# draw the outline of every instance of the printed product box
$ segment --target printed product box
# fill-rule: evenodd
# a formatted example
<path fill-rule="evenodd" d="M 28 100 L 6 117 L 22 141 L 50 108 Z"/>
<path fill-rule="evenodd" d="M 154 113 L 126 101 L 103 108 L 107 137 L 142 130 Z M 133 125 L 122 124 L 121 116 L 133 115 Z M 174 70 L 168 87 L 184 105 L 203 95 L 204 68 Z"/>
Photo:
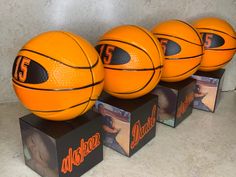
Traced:
<path fill-rule="evenodd" d="M 104 134 L 103 135 L 103 143 L 107 146 L 126 156 L 131 156 L 140 149 L 153 138 L 155 137 L 156 132 L 156 128 L 157 108 L 158 98 L 150 94 L 144 96 L 140 98 L 130 100 L 120 99 L 116 98 L 105 93 L 104 92 L 96 103 L 93 109 L 98 112 L 102 115 L 102 124 Z"/>
<path fill-rule="evenodd" d="M 192 113 L 192 109 L 194 97 L 194 92 L 196 84 L 196 80 L 191 78 L 189 78 L 179 82 L 160 82 L 157 86 L 152 92 L 152 94 L 157 95 L 158 95 L 159 100 L 158 104 L 159 108 L 159 114 L 158 119 L 157 121 L 164 124 L 172 127 L 176 127 L 179 124 L 185 119 Z"/>
<path fill-rule="evenodd" d="M 22 139 L 25 164 L 41 176 L 48 177 L 67 177 L 80 176 L 103 160 L 102 130 L 101 119 L 100 115 L 92 111 L 88 111 L 85 115 L 79 117 L 68 121 L 55 122 L 42 119 L 33 114 L 30 114 L 20 118 L 20 124 Z"/>
<path fill-rule="evenodd" d="M 225 70 L 223 69 L 218 70 L 209 72 L 198 71 L 191 77 L 197 80 L 195 92 L 195 97 L 193 107 L 196 109 L 198 109 L 211 112 L 215 112 L 217 106 L 220 100 L 221 93 Z"/>

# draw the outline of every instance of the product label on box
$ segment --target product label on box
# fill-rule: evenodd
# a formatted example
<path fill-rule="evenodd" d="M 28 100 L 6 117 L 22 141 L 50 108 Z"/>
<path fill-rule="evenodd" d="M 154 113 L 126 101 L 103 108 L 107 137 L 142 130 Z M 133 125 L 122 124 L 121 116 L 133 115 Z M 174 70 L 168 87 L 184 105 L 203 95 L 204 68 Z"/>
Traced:
<path fill-rule="evenodd" d="M 150 130 L 154 127 L 156 123 L 157 107 L 155 104 L 152 109 L 152 113 L 151 114 L 147 119 L 146 124 L 145 122 L 142 126 L 140 120 L 139 120 L 133 125 L 132 130 L 132 136 L 131 149 L 134 149 L 145 136 L 146 134 L 150 132 Z"/>
<path fill-rule="evenodd" d="M 185 113 L 187 109 L 190 105 L 194 99 L 194 94 L 195 93 L 191 92 L 187 95 L 186 95 L 185 99 L 182 101 L 181 102 L 178 108 L 176 117 L 179 118 Z"/>
<path fill-rule="evenodd" d="M 68 173 L 73 171 L 73 166 L 78 166 L 84 162 L 85 158 L 101 144 L 100 133 L 96 133 L 91 137 L 89 139 L 85 140 L 83 138 L 80 140 L 80 144 L 78 148 L 73 150 L 72 147 L 69 147 L 68 151 L 68 155 L 62 160 L 61 172 L 64 174 Z"/>

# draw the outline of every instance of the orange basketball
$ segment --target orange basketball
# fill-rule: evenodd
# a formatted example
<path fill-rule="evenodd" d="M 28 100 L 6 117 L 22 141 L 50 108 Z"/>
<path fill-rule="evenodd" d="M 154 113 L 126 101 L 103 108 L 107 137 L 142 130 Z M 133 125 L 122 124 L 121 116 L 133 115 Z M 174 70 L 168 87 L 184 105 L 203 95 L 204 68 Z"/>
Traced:
<path fill-rule="evenodd" d="M 25 107 L 38 116 L 46 119 L 59 121 L 71 119 L 83 114 L 92 107 L 103 89 L 104 71 L 103 66 L 99 56 L 91 44 L 79 36 L 68 32 L 58 31 L 53 31 L 41 34 L 27 42 L 19 52 L 16 58 L 13 66 L 12 75 L 13 86 L 16 94 Z"/>
<path fill-rule="evenodd" d="M 164 52 L 165 58 L 163 72 L 161 80 L 168 82 L 174 82 L 183 80 L 187 78 L 196 72 L 199 68 L 203 53 L 203 49 L 200 35 L 192 26 L 185 22 L 178 20 L 169 20 L 156 25 L 152 31 L 154 35 L 158 38 L 162 45 Z"/>
<path fill-rule="evenodd" d="M 161 76 L 163 63 L 163 55 L 161 47 L 159 43 L 152 34 L 145 29 L 137 26 L 129 25 L 121 26 L 114 28 L 107 32 L 102 36 L 97 44 L 96 48 L 99 53 L 104 65 L 105 71 L 105 77 L 104 88 L 106 92 L 110 94 L 119 98 L 130 99 L 139 97 L 144 95 L 151 91 L 155 87 L 159 81 Z"/>
<path fill-rule="evenodd" d="M 206 71 L 211 71 L 216 70 L 221 68 L 225 65 L 232 59 L 234 54 L 235 54 L 236 48 L 236 35 L 234 30 L 232 26 L 224 20 L 217 18 L 201 18 L 193 23 L 194 27 L 199 31 L 202 36 L 202 37 L 204 44 L 205 51 L 204 53 L 202 62 L 200 67 L 199 70 Z"/>

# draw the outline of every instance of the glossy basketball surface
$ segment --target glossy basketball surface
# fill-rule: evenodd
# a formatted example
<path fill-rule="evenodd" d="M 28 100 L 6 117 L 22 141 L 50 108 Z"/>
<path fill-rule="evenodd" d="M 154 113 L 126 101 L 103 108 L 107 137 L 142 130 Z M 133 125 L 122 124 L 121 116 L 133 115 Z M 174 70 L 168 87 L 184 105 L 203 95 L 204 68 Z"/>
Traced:
<path fill-rule="evenodd" d="M 104 87 L 105 91 L 114 96 L 121 98 L 127 99 L 136 98 L 144 95 L 151 91 L 155 87 L 159 81 L 161 76 L 163 63 L 163 55 L 161 47 L 159 43 L 152 34 L 145 29 L 141 27 L 130 25 L 120 26 L 112 29 L 104 34 L 100 39 L 97 44 L 96 48 L 104 64 L 105 74 L 105 80 Z"/>
<path fill-rule="evenodd" d="M 200 65 L 202 58 L 203 53 L 203 49 L 200 36 L 199 34 L 192 26 L 185 22 L 178 20 L 170 20 L 157 24 L 152 30 L 153 33 L 162 45 L 165 57 L 163 72 L 161 80 L 168 82 L 174 82 L 183 80 L 187 78 L 197 71 Z"/>
<path fill-rule="evenodd" d="M 202 18 L 193 22 L 194 27 L 199 31 L 200 35 L 201 34 L 204 45 L 205 50 L 202 62 L 200 67 L 199 70 L 206 71 L 211 71 L 219 69 L 226 65 L 233 57 L 235 53 L 236 49 L 236 36 L 235 32 L 233 28 L 229 23 L 224 20 L 217 18 Z"/>
<path fill-rule="evenodd" d="M 83 114 L 93 105 L 103 89 L 104 71 L 103 66 L 99 56 L 91 44 L 79 36 L 68 32 L 58 31 L 51 31 L 39 35 L 25 44 L 19 52 L 14 62 L 12 74 L 13 87 L 18 97 L 25 107 L 40 117 L 51 120 L 67 120 Z"/>

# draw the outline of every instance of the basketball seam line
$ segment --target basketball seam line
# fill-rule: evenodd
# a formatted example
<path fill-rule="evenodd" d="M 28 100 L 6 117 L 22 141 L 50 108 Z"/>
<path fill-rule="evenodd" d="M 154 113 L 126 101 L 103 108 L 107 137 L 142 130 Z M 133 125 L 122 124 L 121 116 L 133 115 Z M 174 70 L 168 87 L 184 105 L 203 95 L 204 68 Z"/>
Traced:
<path fill-rule="evenodd" d="M 236 37 L 232 36 L 231 35 L 227 33 L 222 31 L 209 28 L 195 28 L 201 30 L 201 29 L 205 30 L 203 29 L 210 30 L 222 33 L 227 35 L 231 37 L 236 40 Z M 204 33 L 206 32 L 202 32 L 200 33 Z"/>
<path fill-rule="evenodd" d="M 73 39 L 75 38 L 68 33 L 62 32 L 63 33 L 70 37 L 81 49 L 85 56 L 89 64 L 91 65 L 91 62 L 85 52 L 80 45 L 76 39 Z M 94 85 L 94 78 L 93 73 L 91 68 L 89 68 L 92 78 L 92 82 Z M 89 101 L 84 109 L 80 114 L 80 115 L 84 113 L 84 112 L 87 108 L 89 104 Z M 93 89 L 93 86 L 90 94 L 89 99 L 91 99 L 91 97 L 93 94 L 94 87 Z M 99 61 L 99 58 L 98 59 Z"/>
<path fill-rule="evenodd" d="M 201 39 L 197 30 L 189 24 L 183 21 L 179 20 L 176 20 L 180 22 L 181 22 L 186 25 L 190 27 L 197 35 L 201 43 L 202 43 L 202 39 Z"/>
<path fill-rule="evenodd" d="M 101 80 L 92 84 L 91 84 L 84 86 L 75 88 L 71 88 L 55 89 L 39 88 L 37 88 L 26 86 L 22 84 L 18 83 L 18 81 L 17 81 L 13 79 L 12 78 L 13 83 L 14 83 L 19 86 L 26 88 L 35 90 L 50 91 L 69 91 L 78 90 L 91 87 L 97 85 L 98 85 L 104 81 L 104 79 Z"/>
<path fill-rule="evenodd" d="M 180 37 L 175 36 L 167 34 L 157 33 L 152 33 L 155 35 L 160 35 L 167 36 L 179 39 L 192 44 L 199 46 L 203 46 L 203 44 L 198 44 L 187 40 Z"/>
<path fill-rule="evenodd" d="M 202 38 L 201 38 L 199 33 L 198 32 L 194 27 L 187 23 L 183 21 L 179 20 L 176 20 L 180 22 L 181 22 L 186 25 L 190 27 L 197 35 L 200 41 L 200 43 L 204 44 L 203 43 Z M 202 48 L 202 53 L 204 53 L 204 49 L 203 44 L 201 48 Z"/>
<path fill-rule="evenodd" d="M 94 88 L 93 86 L 92 89 L 92 90 L 89 97 L 89 101 L 84 109 L 80 114 L 81 115 L 84 113 L 88 106 L 90 102 L 90 100 L 93 94 Z M 92 70 L 93 69 L 89 69 L 91 73 L 92 77 L 92 82 L 94 85 L 94 78 Z"/>
<path fill-rule="evenodd" d="M 154 69 L 152 75 L 146 84 L 141 88 L 135 91 L 129 92 L 121 92 L 123 93 L 116 92 L 112 92 L 110 93 L 121 94 L 132 94 L 140 91 L 144 89 L 151 81 L 155 73 L 155 71 Z M 110 92 L 109 90 L 108 92 Z"/>
<path fill-rule="evenodd" d="M 135 91 L 129 92 L 117 92 L 107 91 L 108 93 L 111 92 L 109 93 L 120 94 L 132 94 L 140 91 L 144 89 L 151 81 L 155 73 L 155 70 L 152 71 L 154 71 L 153 74 L 147 83 L 140 89 Z M 161 70 L 159 70 L 160 74 L 159 72 L 158 81 L 160 78 L 161 74 Z"/>
<path fill-rule="evenodd" d="M 186 57 L 174 58 L 165 57 L 165 59 L 169 60 L 173 60 L 184 59 L 195 58 L 201 56 L 205 55 L 204 54 L 200 54 L 198 55 Z"/>
<path fill-rule="evenodd" d="M 232 60 L 234 58 L 231 58 L 231 59 L 221 64 L 212 66 L 202 66 L 200 67 L 207 68 L 215 67 L 219 66 L 224 65 Z"/>
<path fill-rule="evenodd" d="M 146 31 L 139 27 L 134 25 L 130 25 L 128 26 L 132 26 L 137 28 L 149 36 L 149 39 L 150 37 L 155 46 L 158 52 L 159 58 L 162 58 L 160 54 L 160 50 L 162 49 L 159 50 L 158 46 L 157 46 L 155 41 L 153 40 L 152 36 L 149 35 Z M 153 67 L 154 69 L 154 64 L 152 60 Z M 161 62 L 161 64 L 162 64 L 162 63 Z"/>
<path fill-rule="evenodd" d="M 188 73 L 189 72 L 193 70 L 199 66 L 201 65 L 199 64 L 198 64 L 189 70 L 179 75 L 177 75 L 169 77 L 161 77 L 165 79 L 166 78 L 174 78 L 180 76 L 181 76 Z"/>
<path fill-rule="evenodd" d="M 154 68 L 150 68 L 138 69 L 128 69 L 114 68 L 109 67 L 105 66 L 104 67 L 104 68 L 112 70 L 118 70 L 131 71 L 146 71 L 155 70 L 159 69 L 163 67 L 163 65 L 161 65 L 159 66 Z"/>
<path fill-rule="evenodd" d="M 64 109 L 58 110 L 35 110 L 29 109 L 30 111 L 37 112 L 59 112 L 63 111 L 76 107 L 84 104 L 90 101 L 90 99 L 87 100 L 83 102 L 69 107 Z"/>
<path fill-rule="evenodd" d="M 95 64 L 89 67 L 84 67 L 86 66 L 82 67 L 72 66 L 62 62 L 56 59 L 41 53 L 36 51 L 24 48 L 19 51 L 26 51 L 34 53 L 45 57 L 52 60 L 64 65 L 75 69 L 87 69 L 94 68 L 98 63 L 99 57 L 98 57 L 96 62 L 94 63 Z M 23 55 L 19 55 L 19 56 L 23 56 L 24 57 Z"/>
<path fill-rule="evenodd" d="M 37 112 L 61 112 L 69 109 L 74 108 L 78 106 L 82 105 L 90 101 L 97 101 L 94 99 L 91 99 L 87 100 L 83 102 L 69 107 L 64 109 L 58 110 L 33 110 L 29 109 L 30 111 Z"/>

